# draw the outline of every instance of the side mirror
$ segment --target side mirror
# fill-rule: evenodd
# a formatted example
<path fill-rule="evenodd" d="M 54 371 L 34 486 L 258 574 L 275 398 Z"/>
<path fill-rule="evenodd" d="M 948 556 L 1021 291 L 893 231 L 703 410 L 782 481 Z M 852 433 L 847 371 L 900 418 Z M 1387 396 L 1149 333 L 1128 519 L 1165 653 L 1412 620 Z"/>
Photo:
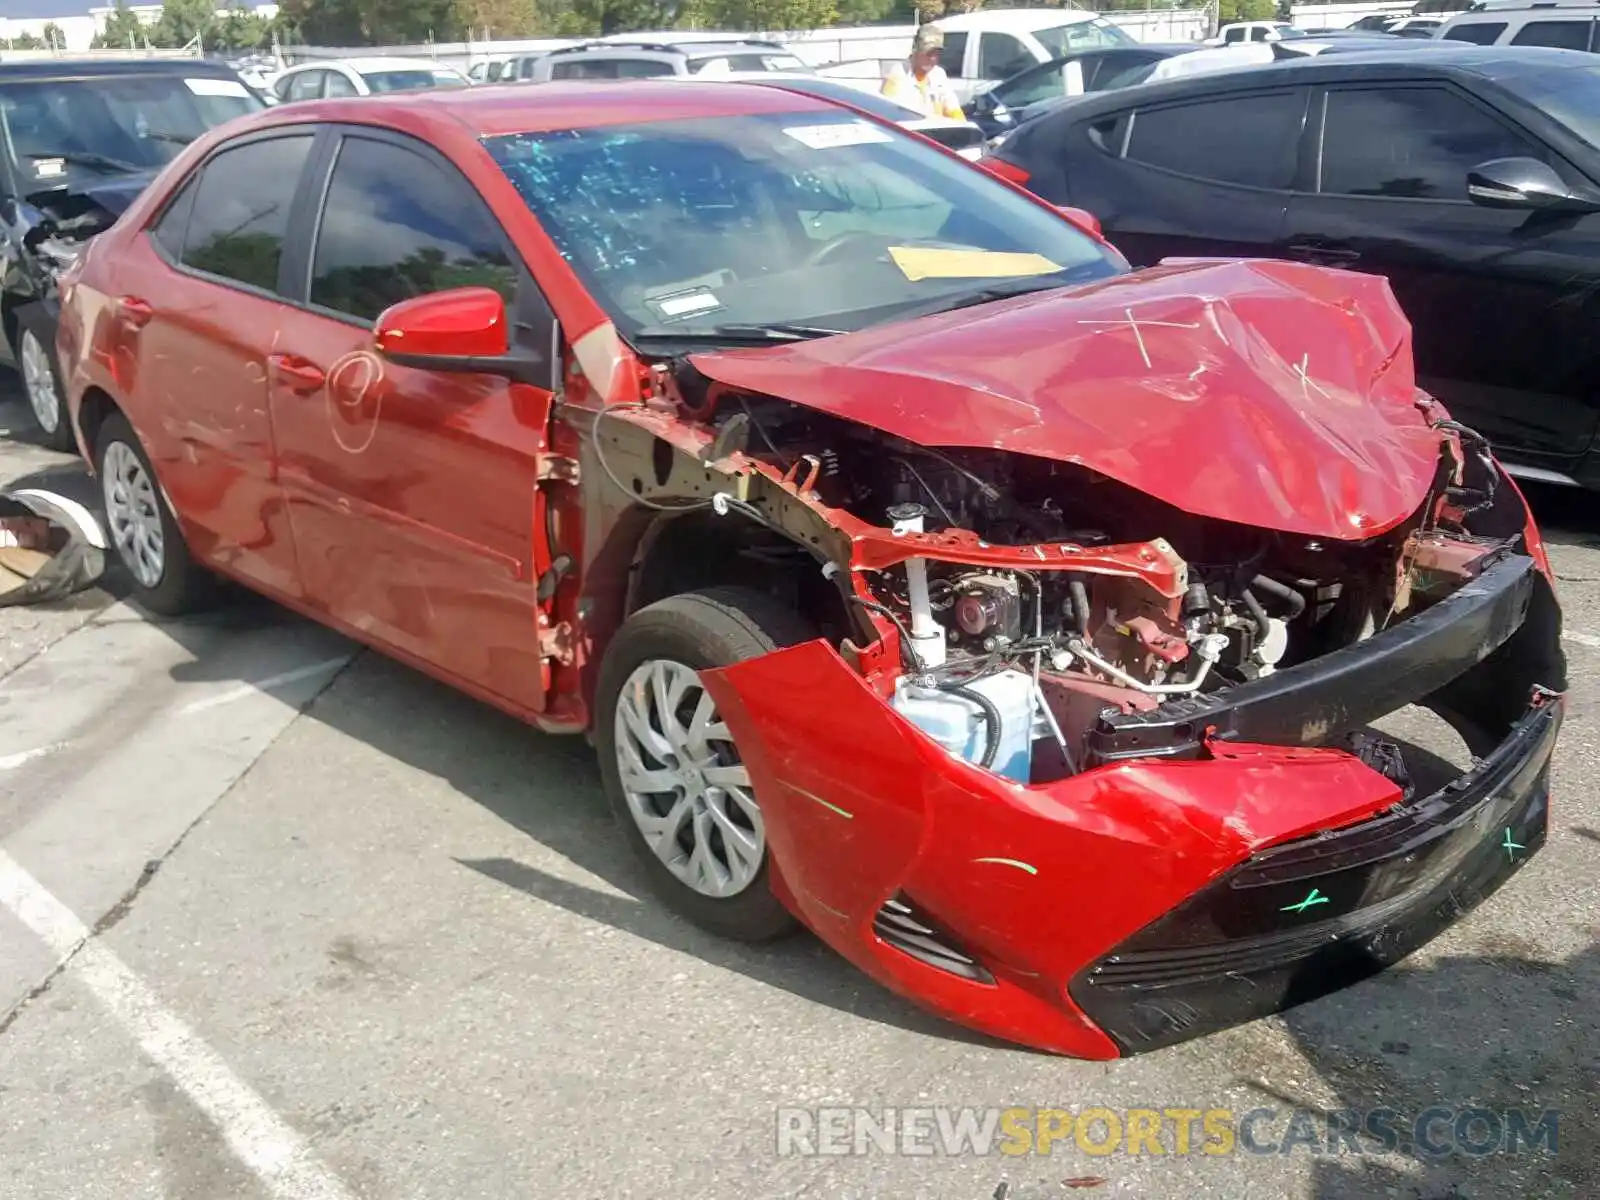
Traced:
<path fill-rule="evenodd" d="M 1098 239 L 1104 240 L 1103 230 L 1100 222 L 1093 214 L 1086 210 L 1068 206 L 1056 206 L 1058 211 L 1071 223 L 1088 232 Z"/>
<path fill-rule="evenodd" d="M 1576 192 L 1546 163 L 1528 157 L 1508 157 L 1482 162 L 1467 174 L 1467 193 L 1474 203 L 1490 208 L 1578 212 L 1600 211 L 1600 198 Z"/>
<path fill-rule="evenodd" d="M 511 349 L 509 322 L 504 300 L 496 291 L 485 287 L 463 287 L 403 300 L 381 313 L 374 327 L 373 339 L 375 351 L 396 365 L 434 371 L 499 375 L 534 383 L 548 375 L 549 365 L 537 356 Z"/>

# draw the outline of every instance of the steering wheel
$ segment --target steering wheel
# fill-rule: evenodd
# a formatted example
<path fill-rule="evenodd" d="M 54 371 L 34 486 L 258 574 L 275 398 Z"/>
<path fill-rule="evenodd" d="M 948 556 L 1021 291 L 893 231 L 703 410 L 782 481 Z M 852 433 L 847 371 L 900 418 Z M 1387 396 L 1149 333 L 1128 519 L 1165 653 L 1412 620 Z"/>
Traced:
<path fill-rule="evenodd" d="M 884 235 L 865 231 L 852 231 L 835 236 L 808 253 L 801 265 L 808 267 L 820 266 L 830 260 L 839 251 L 859 241 L 870 240 L 879 243 L 880 250 L 886 240 Z"/>

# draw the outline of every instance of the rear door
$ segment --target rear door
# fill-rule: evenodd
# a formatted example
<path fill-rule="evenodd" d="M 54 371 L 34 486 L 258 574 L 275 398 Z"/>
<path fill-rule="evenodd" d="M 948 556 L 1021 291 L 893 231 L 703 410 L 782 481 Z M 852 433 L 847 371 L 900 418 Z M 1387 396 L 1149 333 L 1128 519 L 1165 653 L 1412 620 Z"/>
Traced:
<path fill-rule="evenodd" d="M 364 129 L 332 132 L 318 151 L 319 210 L 308 215 L 309 243 L 298 248 L 299 286 L 285 312 L 269 390 L 282 478 L 307 586 L 336 617 L 402 654 L 522 708 L 538 709 L 544 698 L 535 597 L 538 572 L 534 515 L 538 468 L 550 417 L 553 390 L 482 375 L 437 372 L 398 366 L 370 349 L 374 319 L 403 299 L 469 285 L 491 287 L 506 297 L 518 341 L 553 361 L 554 317 L 485 202 L 460 172 L 430 148 L 402 135 Z"/>
<path fill-rule="evenodd" d="M 1520 461 L 1559 470 L 1587 446 L 1596 429 L 1596 323 L 1600 318 L 1600 218 L 1486 208 L 1469 201 L 1465 177 L 1474 166 L 1489 159 L 1519 155 L 1541 159 L 1577 184 L 1583 177 L 1536 139 L 1475 98 L 1445 82 L 1348 85 L 1328 88 L 1313 101 L 1321 151 L 1306 192 L 1294 195 L 1287 220 L 1286 243 L 1292 257 L 1385 275 L 1412 324 L 1418 383 Z"/>
<path fill-rule="evenodd" d="M 267 589 L 300 597 L 294 549 L 277 480 L 267 396 L 267 363 L 282 324 L 284 250 L 296 189 L 308 166 L 313 134 L 288 128 L 228 145 L 212 156 L 172 199 L 145 239 L 132 241 L 122 272 L 119 316 L 134 369 L 129 385 L 137 395 L 135 419 L 175 511 L 184 515 L 186 536 L 197 552 Z"/>
<path fill-rule="evenodd" d="M 1044 196 L 1051 201 L 1085 208 L 1100 220 L 1107 235 L 1135 265 L 1148 265 L 1170 256 L 1268 257 L 1276 253 L 1294 175 L 1308 89 L 1279 88 L 1126 110 L 1072 125 L 1060 144 L 1062 194 Z"/>

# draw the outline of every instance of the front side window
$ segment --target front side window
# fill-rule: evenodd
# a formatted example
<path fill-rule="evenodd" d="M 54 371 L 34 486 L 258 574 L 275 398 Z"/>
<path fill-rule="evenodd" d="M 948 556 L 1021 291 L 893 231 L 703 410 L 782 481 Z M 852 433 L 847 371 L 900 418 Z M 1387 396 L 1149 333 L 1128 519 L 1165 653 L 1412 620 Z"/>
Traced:
<path fill-rule="evenodd" d="M 1462 24 L 1452 27 L 1448 34 L 1448 39 L 1483 45 L 1493 45 L 1508 26 L 1503 22 L 1475 22 Z"/>
<path fill-rule="evenodd" d="M 1182 174 L 1225 184 L 1272 189 L 1288 188 L 1293 176 L 1296 144 L 1302 125 L 1303 103 L 1300 92 L 1281 92 L 1268 94 L 1236 97 L 1136 112 L 1125 154 L 1128 159 Z"/>
<path fill-rule="evenodd" d="M 1441 88 L 1397 88 L 1362 90 L 1333 90 L 1327 96 L 1323 138 L 1321 192 L 1335 194 L 1467 201 L 1466 176 L 1473 167 L 1493 158 L 1520 156 L 1543 158 L 1542 152 L 1511 129 L 1461 97 Z"/>
<path fill-rule="evenodd" d="M 1137 45 L 1137 41 L 1111 22 L 1101 17 L 1096 17 L 1086 21 L 1081 21 L 1048 29 L 1034 31 L 1032 35 L 1042 46 L 1049 57 L 1059 57 L 1076 50 L 1132 46 Z"/>
<path fill-rule="evenodd" d="M 267 291 L 277 290 L 280 260 L 294 194 L 313 139 L 308 134 L 252 142 L 218 153 L 203 166 L 184 236 L 181 260 L 185 266 Z"/>
<path fill-rule="evenodd" d="M 215 126 L 261 108 L 263 103 L 235 78 L 169 74 L 88 76 L 53 80 L 16 80 L 0 82 L 0 114 L 24 195 L 85 180 L 162 167 L 192 141 Z"/>
<path fill-rule="evenodd" d="M 497 228 L 480 197 L 466 183 L 420 155 L 389 143 L 351 136 L 339 148 L 317 234 L 309 299 L 313 304 L 369 322 L 398 301 L 463 286 L 491 286 L 510 301 L 517 277 Z"/>
<path fill-rule="evenodd" d="M 1538 46 L 1588 51 L 1592 22 L 1588 20 L 1531 20 L 1522 27 L 1511 40 L 1511 44 L 1521 46 Z"/>
<path fill-rule="evenodd" d="M 575 271 L 626 336 L 665 337 L 710 333 L 722 325 L 791 323 L 850 330 L 941 306 L 953 297 L 988 286 L 1058 286 L 1109 276 L 1121 269 L 1105 248 L 1034 202 L 924 144 L 873 122 L 815 108 L 795 113 L 652 122 L 629 126 L 487 138 L 485 145 Z"/>
<path fill-rule="evenodd" d="M 291 102 L 304 101 L 320 97 L 324 79 L 329 72 L 319 69 L 297 73 L 289 79 L 285 98 Z"/>
<path fill-rule="evenodd" d="M 950 32 L 945 35 L 945 41 L 939 64 L 950 78 L 960 78 L 964 76 L 964 67 L 968 36 L 967 32 Z"/>
<path fill-rule="evenodd" d="M 991 32 L 985 32 L 980 36 L 978 73 L 980 78 L 1001 80 L 1008 79 L 1034 65 L 1037 61 L 1020 40 L 1010 34 Z"/>

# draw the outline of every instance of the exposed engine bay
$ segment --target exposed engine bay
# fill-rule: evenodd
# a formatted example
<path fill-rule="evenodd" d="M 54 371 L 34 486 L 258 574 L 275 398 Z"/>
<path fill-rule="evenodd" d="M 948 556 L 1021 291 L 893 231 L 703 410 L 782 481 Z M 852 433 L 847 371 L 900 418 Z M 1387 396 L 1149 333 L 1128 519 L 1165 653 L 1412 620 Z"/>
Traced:
<path fill-rule="evenodd" d="M 855 602 L 897 629 L 904 672 L 894 692 L 896 707 L 953 752 L 1024 782 L 1078 771 L 1085 732 L 1104 711 L 1144 712 L 1177 697 L 1219 692 L 1362 640 L 1458 588 L 1487 556 L 1515 540 L 1521 526 L 1469 533 L 1469 514 L 1495 507 L 1496 470 L 1479 436 L 1458 426 L 1441 430 L 1441 462 L 1435 489 L 1413 518 L 1380 536 L 1352 541 L 1317 539 L 1197 516 L 1076 464 L 993 450 L 930 448 L 775 400 L 742 396 L 738 410 L 751 426 L 746 453 L 805 485 L 821 504 L 902 536 L 976 535 L 979 550 L 1006 549 L 1029 565 L 962 564 L 950 555 L 916 557 L 879 569 L 855 568 Z M 1163 588 L 1128 568 L 1142 561 L 1162 567 Z M 1032 747 L 1054 744 L 1057 763 L 1042 762 Z"/>

